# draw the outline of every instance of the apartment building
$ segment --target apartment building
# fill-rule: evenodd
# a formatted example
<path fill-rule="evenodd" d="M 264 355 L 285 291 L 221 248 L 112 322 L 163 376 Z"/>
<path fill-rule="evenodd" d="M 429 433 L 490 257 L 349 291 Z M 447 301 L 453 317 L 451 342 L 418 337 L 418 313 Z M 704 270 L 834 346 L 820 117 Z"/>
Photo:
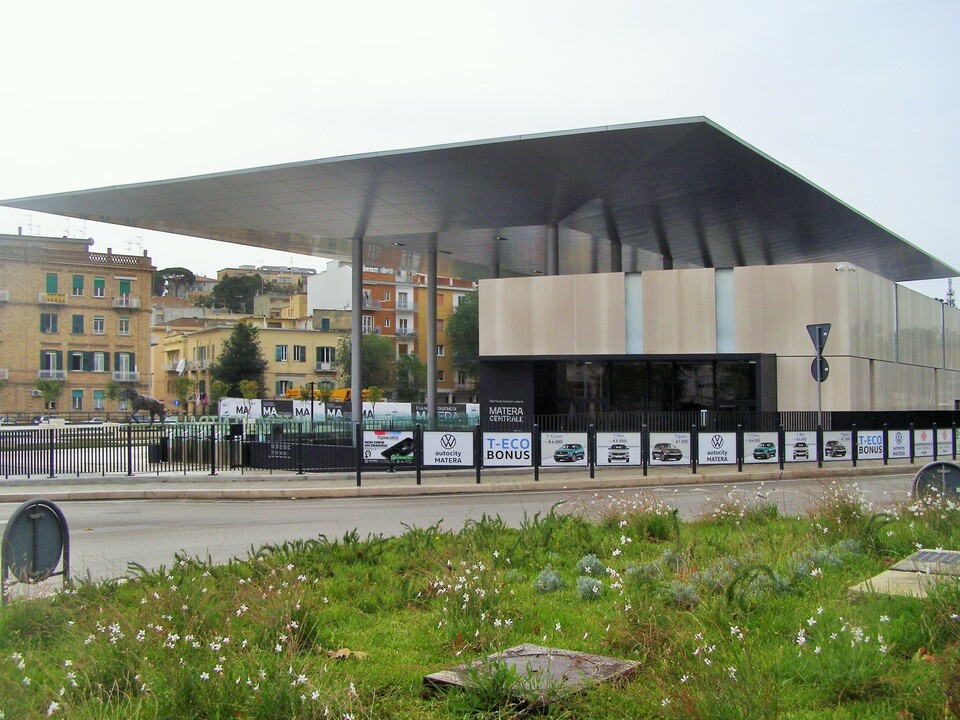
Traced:
<path fill-rule="evenodd" d="M 160 335 L 152 348 L 153 375 L 153 396 L 163 401 L 170 411 L 204 415 L 211 381 L 210 370 L 225 342 L 233 332 L 235 323 L 183 332 L 173 331 Z M 295 389 L 314 382 L 316 386 L 336 387 L 336 369 L 334 363 L 339 339 L 349 332 L 349 324 L 341 329 L 319 330 L 289 327 L 285 328 L 261 327 L 255 319 L 249 319 L 258 329 L 261 350 L 268 364 L 265 375 L 266 397 L 281 397 L 289 387 Z M 174 381 L 185 374 L 194 380 L 194 393 L 185 409 L 175 409 Z"/>
<path fill-rule="evenodd" d="M 0 236 L 0 413 L 27 416 L 49 411 L 94 413 L 107 411 L 106 386 L 110 380 L 125 383 L 144 393 L 148 387 L 151 281 L 154 268 L 146 253 L 141 256 L 91 252 L 92 240 L 9 235 Z M 61 384 L 59 399 L 47 403 L 37 387 L 38 380 L 50 380 Z"/>
<path fill-rule="evenodd" d="M 428 287 L 426 274 L 368 268 L 363 271 L 362 329 L 364 333 L 372 333 L 387 337 L 393 342 L 397 356 L 413 354 L 426 364 L 427 358 Z M 454 366 L 446 335 L 446 324 L 464 295 L 476 292 L 476 282 L 461 279 L 440 277 L 437 281 L 437 400 L 446 403 L 473 402 L 476 397 L 476 380 Z M 326 269 L 309 278 L 307 282 L 307 307 L 316 315 L 336 309 L 344 311 L 351 309 L 351 266 L 345 262 L 330 262 Z"/>

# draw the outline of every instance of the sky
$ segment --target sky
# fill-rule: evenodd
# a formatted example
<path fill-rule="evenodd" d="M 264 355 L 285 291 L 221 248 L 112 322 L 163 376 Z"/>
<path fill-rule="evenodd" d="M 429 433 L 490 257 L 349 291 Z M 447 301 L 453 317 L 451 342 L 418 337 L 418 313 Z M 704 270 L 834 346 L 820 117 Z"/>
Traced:
<path fill-rule="evenodd" d="M 8 3 L 1 12 L 6 60 L 0 116 L 0 198 L 14 198 L 352 154 L 680 117 L 704 115 L 878 223 L 956 269 L 960 264 L 960 92 L 960 3 L 953 0 L 695 1 L 689 0 L 495 1 L 274 2 L 170 0 L 160 3 L 50 1 L 45 3 Z M 0 232 L 91 237 L 97 249 L 150 254 L 157 268 L 184 266 L 203 276 L 240 263 L 322 267 L 325 260 L 0 208 Z M 945 296 L 945 279 L 908 285 L 931 296 Z"/>

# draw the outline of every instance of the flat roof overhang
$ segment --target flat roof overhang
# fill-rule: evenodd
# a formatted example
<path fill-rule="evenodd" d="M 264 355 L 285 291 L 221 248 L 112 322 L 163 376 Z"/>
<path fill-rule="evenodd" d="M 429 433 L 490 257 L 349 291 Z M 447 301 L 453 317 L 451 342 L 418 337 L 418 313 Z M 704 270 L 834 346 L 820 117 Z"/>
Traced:
<path fill-rule="evenodd" d="M 351 238 L 363 237 L 367 265 L 424 272 L 428 250 L 436 242 L 439 274 L 473 278 L 533 274 L 546 271 L 548 228 L 558 226 L 560 272 L 564 274 L 609 271 L 613 254 L 620 252 L 624 272 L 670 267 L 716 267 L 846 261 L 897 282 L 956 276 L 958 272 L 896 235 L 703 117 L 525 136 L 301 162 L 191 177 L 0 201 L 3 206 L 343 260 L 351 259 Z"/>

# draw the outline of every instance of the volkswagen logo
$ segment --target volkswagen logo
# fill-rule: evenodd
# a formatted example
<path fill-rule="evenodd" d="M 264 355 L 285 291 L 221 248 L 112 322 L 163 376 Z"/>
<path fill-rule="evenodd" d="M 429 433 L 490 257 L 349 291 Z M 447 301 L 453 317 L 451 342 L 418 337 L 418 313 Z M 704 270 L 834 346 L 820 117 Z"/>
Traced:
<path fill-rule="evenodd" d="M 440 441 L 442 448 L 449 450 L 454 448 L 457 443 L 456 436 L 451 433 L 447 433 L 441 436 Z"/>
<path fill-rule="evenodd" d="M 902 432 L 897 432 L 895 438 L 896 436 L 896 442 L 898 445 L 903 443 L 903 436 Z"/>
<path fill-rule="evenodd" d="M 722 448 L 724 444 L 724 440 L 722 436 L 718 434 L 712 436 L 711 441 L 712 446 L 714 449 L 718 449 Z"/>

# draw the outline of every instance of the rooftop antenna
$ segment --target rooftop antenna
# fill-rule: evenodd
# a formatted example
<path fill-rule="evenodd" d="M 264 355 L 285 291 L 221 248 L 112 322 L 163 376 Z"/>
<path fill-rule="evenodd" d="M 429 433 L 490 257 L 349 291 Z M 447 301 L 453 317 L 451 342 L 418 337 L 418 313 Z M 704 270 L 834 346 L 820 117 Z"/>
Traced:
<path fill-rule="evenodd" d="M 956 307 L 955 296 L 952 284 L 952 278 L 948 278 L 947 283 L 946 304 L 951 307 Z"/>

